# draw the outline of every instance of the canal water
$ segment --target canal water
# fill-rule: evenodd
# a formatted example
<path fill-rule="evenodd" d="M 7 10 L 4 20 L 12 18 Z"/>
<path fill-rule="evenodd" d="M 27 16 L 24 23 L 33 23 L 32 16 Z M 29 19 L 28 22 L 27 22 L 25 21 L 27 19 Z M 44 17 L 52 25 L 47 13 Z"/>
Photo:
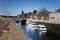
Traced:
<path fill-rule="evenodd" d="M 28 28 L 27 25 L 21 25 L 21 23 L 19 23 L 19 27 L 21 27 L 25 32 L 26 33 L 33 39 L 31 40 L 51 40 L 51 39 L 41 34 L 41 32 L 31 29 Z"/>

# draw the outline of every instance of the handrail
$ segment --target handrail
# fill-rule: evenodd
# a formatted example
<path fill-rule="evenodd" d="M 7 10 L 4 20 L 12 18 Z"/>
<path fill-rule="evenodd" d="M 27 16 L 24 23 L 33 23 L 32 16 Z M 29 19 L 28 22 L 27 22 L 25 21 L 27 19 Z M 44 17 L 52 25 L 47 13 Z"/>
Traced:
<path fill-rule="evenodd" d="M 5 21 L 3 24 L 3 25 L 0 26 L 0 38 L 4 32 L 1 31 L 5 29 L 6 29 L 9 24 L 9 21 Z"/>

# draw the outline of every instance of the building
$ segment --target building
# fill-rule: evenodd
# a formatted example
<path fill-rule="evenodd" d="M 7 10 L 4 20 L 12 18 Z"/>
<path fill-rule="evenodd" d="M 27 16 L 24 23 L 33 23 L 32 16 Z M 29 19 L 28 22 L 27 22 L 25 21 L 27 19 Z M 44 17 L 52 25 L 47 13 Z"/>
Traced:
<path fill-rule="evenodd" d="M 54 22 L 60 22 L 60 12 L 55 12 L 57 13 L 53 13 L 49 14 L 49 21 Z"/>
<path fill-rule="evenodd" d="M 41 20 L 49 20 L 49 16 L 41 16 Z"/>
<path fill-rule="evenodd" d="M 30 17 L 30 19 L 36 20 L 37 19 L 37 15 L 36 14 L 32 14 Z"/>

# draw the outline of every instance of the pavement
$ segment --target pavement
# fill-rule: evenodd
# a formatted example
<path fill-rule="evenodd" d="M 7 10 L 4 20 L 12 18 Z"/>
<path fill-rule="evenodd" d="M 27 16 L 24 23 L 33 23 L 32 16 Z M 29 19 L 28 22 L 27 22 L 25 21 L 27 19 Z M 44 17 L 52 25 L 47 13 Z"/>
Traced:
<path fill-rule="evenodd" d="M 8 29 L 10 30 L 3 30 L 4 33 L 3 34 L 0 38 L 0 40 L 32 40 L 23 30 L 19 27 L 17 23 L 12 20 L 7 28 Z"/>

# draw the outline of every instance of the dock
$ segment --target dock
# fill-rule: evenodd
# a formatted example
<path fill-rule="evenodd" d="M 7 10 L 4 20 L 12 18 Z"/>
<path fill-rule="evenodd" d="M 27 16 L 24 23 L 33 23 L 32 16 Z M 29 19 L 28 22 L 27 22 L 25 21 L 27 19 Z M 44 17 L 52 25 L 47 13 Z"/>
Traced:
<path fill-rule="evenodd" d="M 23 28 L 20 28 L 16 22 L 12 20 L 11 22 L 10 20 L 9 26 L 6 28 L 10 30 L 9 31 L 3 30 L 4 33 L 3 34 L 0 38 L 0 40 L 33 40 L 29 37 L 30 36 L 26 34 L 22 29 Z"/>

